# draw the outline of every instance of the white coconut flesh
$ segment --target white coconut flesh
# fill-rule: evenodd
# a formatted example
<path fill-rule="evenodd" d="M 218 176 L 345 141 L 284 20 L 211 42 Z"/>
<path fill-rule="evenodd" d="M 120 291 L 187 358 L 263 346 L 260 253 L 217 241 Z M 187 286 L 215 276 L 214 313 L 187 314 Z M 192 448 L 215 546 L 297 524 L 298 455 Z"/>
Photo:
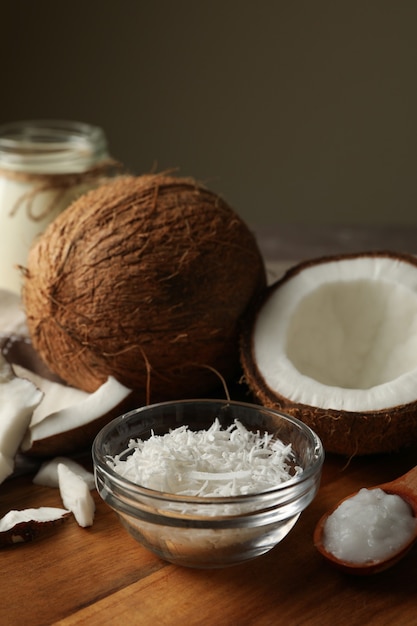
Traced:
<path fill-rule="evenodd" d="M 253 348 L 256 365 L 266 384 L 273 391 L 295 403 L 336 410 L 361 412 L 381 410 L 413 402 L 417 399 L 417 267 L 411 263 L 388 256 L 359 256 L 308 265 L 273 290 L 258 314 L 253 333 Z"/>

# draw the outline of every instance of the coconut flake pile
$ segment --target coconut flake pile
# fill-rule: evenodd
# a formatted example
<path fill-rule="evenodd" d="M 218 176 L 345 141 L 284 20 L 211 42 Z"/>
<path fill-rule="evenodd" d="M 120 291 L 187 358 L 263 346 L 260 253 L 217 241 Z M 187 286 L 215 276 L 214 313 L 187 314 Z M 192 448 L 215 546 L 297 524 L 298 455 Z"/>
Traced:
<path fill-rule="evenodd" d="M 294 473 L 299 474 L 303 468 L 291 466 L 292 446 L 285 444 L 268 433 L 261 434 L 249 431 L 237 420 L 226 429 L 222 429 L 217 417 L 209 430 L 190 431 L 187 426 L 182 426 L 160 436 L 152 433 L 148 440 L 130 440 L 128 448 L 134 450 L 126 460 L 121 460 L 119 454 L 108 460 L 110 466 L 125 478 L 139 485 L 158 491 L 188 496 L 223 497 L 264 492 L 291 478 Z"/>

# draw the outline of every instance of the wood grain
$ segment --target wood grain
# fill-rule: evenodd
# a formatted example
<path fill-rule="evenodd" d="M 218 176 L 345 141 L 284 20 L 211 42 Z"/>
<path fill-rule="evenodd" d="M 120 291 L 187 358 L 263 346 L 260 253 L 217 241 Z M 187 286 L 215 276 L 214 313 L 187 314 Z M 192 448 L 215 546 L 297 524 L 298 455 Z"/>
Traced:
<path fill-rule="evenodd" d="M 417 463 L 417 447 L 412 447 L 406 452 L 348 460 L 330 455 L 326 457 L 319 494 L 283 542 L 268 554 L 248 563 L 221 570 L 197 570 L 182 568 L 163 562 L 135 542 L 120 525 L 114 513 L 95 495 L 97 507 L 95 523 L 90 529 L 79 528 L 72 516 L 66 523 L 32 543 L 16 545 L 1 551 L 1 582 L 0 625 L 11 626 L 77 625 L 153 625 L 264 626 L 285 624 L 291 626 L 382 626 L 386 625 L 417 626 L 417 547 L 392 569 L 369 578 L 353 578 L 332 568 L 314 549 L 312 537 L 315 525 L 323 513 L 337 501 L 359 489 L 395 479 Z M 322 234 L 277 228 L 277 237 L 271 229 L 261 240 L 264 253 L 279 269 L 281 261 L 359 247 L 364 250 L 372 248 L 414 250 L 417 232 L 408 228 L 377 231 L 350 229 L 340 232 L 328 230 Z M 10 509 L 44 505 L 61 506 L 59 491 L 32 485 L 31 475 L 12 479 L 0 486 L 0 516 Z"/>
<path fill-rule="evenodd" d="M 97 506 L 95 522 L 91 529 L 80 529 L 73 518 L 37 541 L 4 549 L 1 554 L 1 585 L 3 601 L 0 605 L 0 624 L 10 625 L 81 624 L 198 624 L 242 625 L 293 624 L 319 625 L 390 624 L 415 625 L 417 621 L 417 590 L 415 579 L 417 564 L 417 549 L 412 550 L 405 559 L 391 570 L 367 579 L 352 578 L 331 568 L 314 549 L 312 538 L 314 527 L 321 515 L 337 500 L 363 486 L 369 486 L 393 479 L 412 467 L 417 457 L 417 449 L 411 449 L 404 453 L 346 461 L 340 457 L 328 456 L 325 461 L 319 494 L 284 541 L 268 554 L 248 563 L 220 570 L 193 570 L 164 563 L 134 541 L 120 525 L 115 515 L 95 494 Z M 1 513 L 13 508 L 45 505 L 60 506 L 59 491 L 32 485 L 30 474 L 8 481 L 1 486 Z"/>

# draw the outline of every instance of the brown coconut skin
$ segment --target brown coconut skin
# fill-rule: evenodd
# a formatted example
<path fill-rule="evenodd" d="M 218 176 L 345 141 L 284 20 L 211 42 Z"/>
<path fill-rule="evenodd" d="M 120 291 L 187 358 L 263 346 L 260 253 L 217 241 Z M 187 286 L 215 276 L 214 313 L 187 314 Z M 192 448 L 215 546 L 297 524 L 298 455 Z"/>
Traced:
<path fill-rule="evenodd" d="M 14 545 L 33 541 L 45 535 L 48 535 L 54 531 L 56 527 L 61 525 L 69 519 L 71 514 L 72 513 L 68 512 L 57 519 L 51 521 L 39 522 L 34 520 L 17 523 L 14 527 L 6 531 L 0 532 L 0 548 L 3 548 Z"/>
<path fill-rule="evenodd" d="M 245 380 L 257 401 L 264 406 L 282 411 L 304 422 L 318 434 L 326 452 L 338 454 L 349 457 L 394 452 L 417 443 L 417 389 L 415 402 L 382 410 L 365 412 L 340 411 L 329 408 L 322 408 L 293 402 L 268 386 L 257 366 L 254 351 L 253 335 L 257 317 L 263 305 L 272 294 L 295 275 L 312 265 L 362 256 L 382 256 L 405 261 L 417 266 L 417 260 L 414 256 L 390 251 L 373 251 L 367 252 L 328 256 L 307 260 L 292 267 L 280 279 L 269 286 L 248 312 L 242 330 L 240 341 L 240 357 Z"/>
<path fill-rule="evenodd" d="M 120 177 L 79 198 L 51 224 L 30 251 L 23 286 L 23 298 L 32 344 L 50 370 L 75 387 L 92 392 L 111 375 L 124 385 L 134 390 L 142 401 L 155 401 L 202 395 L 219 386 L 220 376 L 227 380 L 236 375 L 239 370 L 238 336 L 240 320 L 254 297 L 266 287 L 265 268 L 255 238 L 241 218 L 217 195 L 192 180 L 159 174 Z"/>

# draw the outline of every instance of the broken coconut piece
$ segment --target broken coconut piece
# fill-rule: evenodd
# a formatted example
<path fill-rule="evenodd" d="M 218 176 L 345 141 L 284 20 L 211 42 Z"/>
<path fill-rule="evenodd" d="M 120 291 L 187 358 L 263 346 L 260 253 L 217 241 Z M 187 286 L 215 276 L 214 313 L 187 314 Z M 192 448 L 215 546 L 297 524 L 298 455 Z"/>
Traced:
<path fill-rule="evenodd" d="M 12 473 L 14 465 L 14 458 L 28 429 L 32 414 L 34 410 L 42 400 L 43 394 L 33 383 L 28 380 L 17 377 L 0 381 L 0 453 L 1 457 L 0 470 L 0 484 Z"/>
<path fill-rule="evenodd" d="M 81 390 L 45 378 L 35 373 L 20 365 L 14 364 L 12 366 L 15 375 L 32 381 L 44 394 L 42 401 L 34 411 L 31 419 L 30 426 L 32 427 L 50 414 L 71 406 L 86 399 L 90 394 Z"/>
<path fill-rule="evenodd" d="M 33 455 L 42 456 L 65 455 L 84 448 L 91 443 L 95 436 L 104 424 L 117 415 L 126 407 L 131 395 L 131 390 L 122 385 L 114 377 L 109 377 L 107 381 L 94 392 L 86 395 L 85 399 L 75 404 L 52 413 L 36 424 L 31 424 L 22 443 L 22 452 Z"/>
<path fill-rule="evenodd" d="M 33 479 L 33 483 L 47 487 L 59 488 L 58 467 L 59 464 L 63 464 L 86 482 L 89 490 L 95 489 L 95 485 L 94 474 L 72 459 L 60 456 L 43 463 L 36 474 Z"/>
<path fill-rule="evenodd" d="M 40 535 L 47 529 L 62 522 L 70 515 L 70 511 L 65 509 L 52 507 L 40 507 L 17 510 L 10 510 L 4 517 L 0 519 L 0 547 L 31 541 Z"/>
<path fill-rule="evenodd" d="M 83 479 L 62 463 L 58 463 L 57 469 L 60 493 L 64 506 L 72 512 L 78 524 L 82 527 L 87 527 L 92 525 L 94 520 L 95 507 L 95 503 L 90 493 L 89 487 Z"/>

